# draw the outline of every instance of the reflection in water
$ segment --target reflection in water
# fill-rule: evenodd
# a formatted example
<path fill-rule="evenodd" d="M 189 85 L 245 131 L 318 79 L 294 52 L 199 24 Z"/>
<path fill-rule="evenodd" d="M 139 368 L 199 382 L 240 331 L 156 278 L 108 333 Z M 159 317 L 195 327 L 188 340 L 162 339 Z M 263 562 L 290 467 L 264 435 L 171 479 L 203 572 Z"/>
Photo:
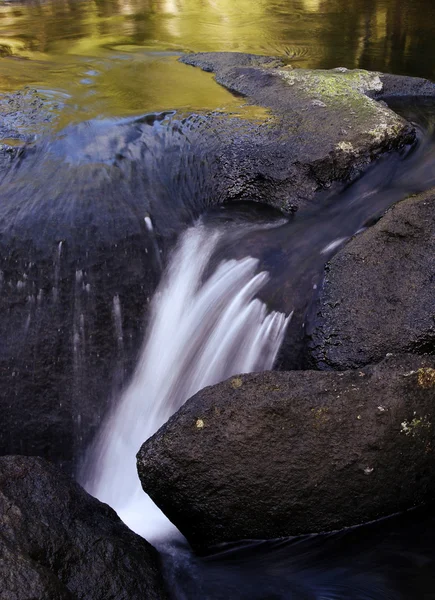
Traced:
<path fill-rule="evenodd" d="M 236 108 L 241 102 L 213 83 L 212 77 L 176 63 L 175 55 L 189 51 L 236 51 L 280 55 L 299 67 L 330 68 L 340 65 L 430 77 L 435 77 L 433 21 L 435 6 L 431 0 L 415 0 L 411 3 L 389 0 L 214 0 L 52 0 L 43 2 L 37 0 L 27 3 L 16 2 L 0 5 L 0 92 L 31 85 L 66 93 L 71 114 L 64 119 L 82 120 L 96 116 L 117 116 L 172 108 L 193 109 Z"/>

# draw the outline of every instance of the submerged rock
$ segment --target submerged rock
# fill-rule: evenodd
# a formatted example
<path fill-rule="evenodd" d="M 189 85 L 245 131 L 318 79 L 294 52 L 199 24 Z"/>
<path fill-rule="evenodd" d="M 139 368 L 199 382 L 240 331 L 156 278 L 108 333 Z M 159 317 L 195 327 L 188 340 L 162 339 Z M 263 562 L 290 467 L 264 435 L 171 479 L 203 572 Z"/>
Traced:
<path fill-rule="evenodd" d="M 380 360 L 388 352 L 410 352 L 435 354 L 435 191 L 431 190 L 398 203 L 385 214 L 377 224 L 355 237 L 327 264 L 324 283 L 318 299 L 310 342 L 311 359 L 316 367 L 323 369 L 338 369 L 354 368 Z"/>
<path fill-rule="evenodd" d="M 435 467 L 435 389 L 433 377 L 434 360 L 428 357 L 405 355 L 386 359 L 378 365 L 359 370 L 338 373 L 313 371 L 271 372 L 238 376 L 201 391 L 188 401 L 154 436 L 144 443 L 138 455 L 138 469 L 143 488 L 194 546 L 202 548 L 220 543 L 247 538 L 262 539 L 333 530 L 366 522 L 418 505 L 433 497 L 435 486 L 433 471 Z"/>
<path fill-rule="evenodd" d="M 158 553 L 147 542 L 129 530 L 108 506 L 91 497 L 79 486 L 42 459 L 17 456 L 0 457 L 0 595 L 3 600 L 71 600 L 79 598 L 89 600 L 162 600 L 167 597 L 160 572 Z"/>

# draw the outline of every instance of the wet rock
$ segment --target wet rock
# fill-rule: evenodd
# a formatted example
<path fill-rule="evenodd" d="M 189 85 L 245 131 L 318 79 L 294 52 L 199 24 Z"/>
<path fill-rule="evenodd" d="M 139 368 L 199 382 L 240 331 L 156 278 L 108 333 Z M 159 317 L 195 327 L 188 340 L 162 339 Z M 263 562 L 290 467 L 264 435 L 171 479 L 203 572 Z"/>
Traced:
<path fill-rule="evenodd" d="M 434 83 L 423 78 L 402 76 L 391 74 L 379 74 L 383 85 L 382 89 L 374 93 L 373 96 L 386 98 L 398 96 L 404 97 L 409 96 L 414 97 L 418 96 L 423 97 L 433 97 L 435 94 L 435 88 Z"/>
<path fill-rule="evenodd" d="M 76 467 L 100 423 L 112 397 L 116 395 L 131 373 L 144 335 L 146 310 L 160 275 L 160 242 L 146 224 L 146 201 L 132 175 L 127 182 L 118 168 L 105 163 L 112 156 L 103 142 L 111 137 L 100 133 L 99 154 L 89 148 L 97 135 L 90 125 L 91 134 L 86 138 L 79 127 L 60 141 L 46 141 L 33 148 L 27 148 L 4 176 L 0 186 L 0 401 L 0 419 L 4 425 L 0 432 L 0 454 L 22 453 L 45 456 L 71 471 Z M 74 153 L 80 154 L 79 148 L 86 152 L 81 163 Z M 172 234 L 170 223 L 168 236 Z"/>
<path fill-rule="evenodd" d="M 152 252 L 150 240 L 137 235 L 98 248 L 99 253 L 91 263 L 72 253 L 66 241 L 53 244 L 52 256 L 42 257 L 31 244 L 22 244 L 21 251 L 12 248 L 2 253 L 0 261 L 0 397 L 0 454 L 21 453 L 44 456 L 72 471 L 101 421 L 112 394 L 116 394 L 133 369 L 136 353 L 141 344 L 145 328 L 144 312 L 158 279 L 149 256 Z"/>
<path fill-rule="evenodd" d="M 8 94 L 0 95 L 0 173 L 10 165 L 11 160 L 17 157 L 26 143 L 30 143 L 50 130 L 56 119 L 55 111 L 57 104 L 34 89 L 26 88 L 24 90 Z"/>
<path fill-rule="evenodd" d="M 285 64 L 281 58 L 244 53 L 230 52 L 213 52 L 209 53 L 196 53 L 184 55 L 180 60 L 185 64 L 198 67 L 207 72 L 215 72 L 233 67 L 259 67 L 263 68 L 284 67 Z"/>
<path fill-rule="evenodd" d="M 70 600 L 78 598 L 89 600 L 140 600 L 149 599 L 162 600 L 167 597 L 163 586 L 157 552 L 144 540 L 129 530 L 119 519 L 114 511 L 90 496 L 79 486 L 42 459 L 17 456 L 9 456 L 0 458 L 0 582 L 0 595 L 3 600 Z"/>
<path fill-rule="evenodd" d="M 317 302 L 312 330 L 310 334 L 310 354 L 313 365 L 322 369 L 339 369 L 354 368 L 380 360 L 387 352 L 398 352 L 435 353 L 435 190 L 402 201 L 389 210 L 376 225 L 353 238 L 326 266 L 324 285 Z"/>
<path fill-rule="evenodd" d="M 194 546 L 202 548 L 222 542 L 248 538 L 261 539 L 332 530 L 365 522 L 415 506 L 433 497 L 435 484 L 432 474 L 435 466 L 435 419 L 434 415 L 435 387 L 425 384 L 435 364 L 433 358 L 405 355 L 386 359 L 382 363 L 359 370 L 338 373 L 313 371 L 271 372 L 238 376 L 201 391 L 188 401 L 154 436 L 144 443 L 138 455 L 138 471 L 144 489 Z"/>
<path fill-rule="evenodd" d="M 330 71 L 295 69 L 278 62 L 264 61 L 251 55 L 224 53 L 199 53 L 182 57 L 181 62 L 216 72 L 216 81 L 234 92 L 245 96 L 247 101 L 270 109 L 279 120 L 265 124 L 269 131 L 269 141 L 259 138 L 257 144 L 257 154 L 248 147 L 248 157 L 242 161 L 245 180 L 264 180 L 276 186 L 268 202 L 284 211 L 305 205 L 319 189 L 327 187 L 334 181 L 352 179 L 380 154 L 411 142 L 414 134 L 410 125 L 383 104 L 375 101 L 372 97 L 382 97 L 383 83 L 381 74 L 360 70 L 334 69 Z M 227 170 L 230 177 L 237 171 L 236 161 L 242 156 L 233 152 L 235 160 L 229 163 Z M 273 146 L 274 132 L 279 129 L 281 142 L 279 150 Z M 426 87 L 435 89 L 434 85 L 427 81 Z M 422 88 L 415 84 L 416 92 Z"/>

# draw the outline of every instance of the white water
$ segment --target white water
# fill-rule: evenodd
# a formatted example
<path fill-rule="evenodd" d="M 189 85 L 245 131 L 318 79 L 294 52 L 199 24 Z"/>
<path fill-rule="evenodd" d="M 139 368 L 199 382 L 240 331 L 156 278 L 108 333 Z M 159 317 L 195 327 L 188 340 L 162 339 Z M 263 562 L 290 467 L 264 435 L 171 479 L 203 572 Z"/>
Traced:
<path fill-rule="evenodd" d="M 219 382 L 235 374 L 271 369 L 281 344 L 289 318 L 278 312 L 267 313 L 265 304 L 254 297 L 269 278 L 266 272 L 257 273 L 258 261 L 252 258 L 226 261 L 220 264 L 214 273 L 202 284 L 203 275 L 220 234 L 198 225 L 185 233 L 176 249 L 153 301 L 149 332 L 133 380 L 122 396 L 112 414 L 103 427 L 91 458 L 92 472 L 85 475 L 84 485 L 90 493 L 112 506 L 131 529 L 153 541 L 166 535 L 173 526 L 142 490 L 137 473 L 135 456 L 142 443 L 158 430 L 185 401 L 202 388 Z"/>

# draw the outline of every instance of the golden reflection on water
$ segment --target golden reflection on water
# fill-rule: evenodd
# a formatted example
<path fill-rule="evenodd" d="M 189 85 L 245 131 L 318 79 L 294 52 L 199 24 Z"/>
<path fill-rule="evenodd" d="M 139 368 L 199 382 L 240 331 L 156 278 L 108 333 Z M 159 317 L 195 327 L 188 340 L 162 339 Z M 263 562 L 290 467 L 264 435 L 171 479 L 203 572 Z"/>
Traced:
<path fill-rule="evenodd" d="M 213 109 L 238 110 L 242 102 L 214 83 L 210 75 L 177 63 L 176 56 L 184 51 L 240 51 L 284 56 L 296 66 L 322 68 L 338 66 L 357 67 L 435 77 L 435 4 L 430 0 L 415 0 L 406 4 L 399 0 L 35 0 L 27 2 L 4 2 L 0 4 L 0 91 L 15 90 L 26 85 L 56 92 L 69 111 L 69 119 L 91 118 L 98 115 L 111 116 L 175 108 L 185 110 Z"/>

